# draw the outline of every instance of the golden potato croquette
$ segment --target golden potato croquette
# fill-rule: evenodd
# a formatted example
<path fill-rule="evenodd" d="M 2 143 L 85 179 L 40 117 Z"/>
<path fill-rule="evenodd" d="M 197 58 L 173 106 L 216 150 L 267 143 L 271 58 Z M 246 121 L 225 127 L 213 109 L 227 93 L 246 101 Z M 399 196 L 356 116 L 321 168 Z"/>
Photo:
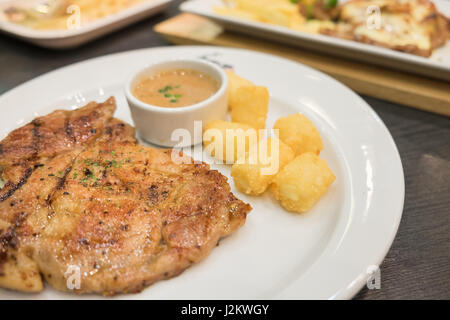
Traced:
<path fill-rule="evenodd" d="M 234 179 L 235 186 L 238 190 L 247 194 L 256 195 L 262 194 L 268 187 L 279 170 L 294 158 L 294 153 L 291 148 L 276 138 L 261 139 L 257 144 L 251 146 L 249 151 L 245 158 L 240 159 L 232 166 L 231 175 Z"/>
<path fill-rule="evenodd" d="M 264 129 L 268 112 L 269 100 L 269 93 L 267 87 L 255 86 L 242 86 L 236 89 L 236 100 L 232 107 L 231 114 L 232 121 L 235 122 L 244 123 L 252 126 L 257 129 Z"/>
<path fill-rule="evenodd" d="M 323 148 L 322 140 L 318 131 L 312 122 L 305 116 L 301 114 L 294 114 L 289 116 L 280 118 L 275 122 L 274 129 L 279 129 L 279 139 L 281 140 L 292 148 L 297 156 L 310 151 L 318 156 Z"/>
<path fill-rule="evenodd" d="M 245 157 L 245 153 L 249 151 L 250 145 L 257 143 L 258 139 L 258 130 L 246 124 L 231 122 L 220 120 L 214 120 L 205 125 L 203 136 L 203 143 L 207 152 L 217 159 L 230 164 L 235 163 L 238 158 Z"/>
<path fill-rule="evenodd" d="M 228 106 L 230 110 L 233 108 L 233 105 L 239 104 L 239 98 L 237 94 L 237 90 L 239 87 L 246 86 L 253 86 L 252 82 L 239 76 L 231 70 L 227 70 L 226 73 L 228 77 L 229 82 L 228 89 L 228 93 L 229 97 L 228 102 Z"/>
<path fill-rule="evenodd" d="M 280 171 L 273 180 L 272 191 L 277 199 L 286 210 L 301 213 L 311 209 L 326 192 L 335 179 L 335 176 L 329 167 L 326 161 L 322 159 L 313 152 L 304 153 L 297 157 L 285 166 Z"/>

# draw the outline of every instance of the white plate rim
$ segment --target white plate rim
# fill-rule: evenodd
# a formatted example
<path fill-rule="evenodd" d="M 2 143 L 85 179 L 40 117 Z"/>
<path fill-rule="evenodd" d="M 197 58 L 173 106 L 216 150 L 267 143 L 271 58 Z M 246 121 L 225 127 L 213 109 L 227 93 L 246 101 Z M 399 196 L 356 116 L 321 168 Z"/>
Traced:
<path fill-rule="evenodd" d="M 385 239 L 378 239 L 384 243 L 373 255 L 367 263 L 370 265 L 380 265 L 391 246 L 399 226 L 403 210 L 404 198 L 404 175 L 400 155 L 391 135 L 386 127 L 376 113 L 361 98 L 348 88 L 326 75 L 309 67 L 293 62 L 288 63 L 299 66 L 317 76 L 339 87 L 347 94 L 353 95 L 355 102 L 364 114 L 379 126 L 380 132 L 387 143 L 386 147 L 391 151 L 390 158 L 394 161 L 391 169 L 395 167 L 393 179 L 396 185 L 396 198 L 394 198 L 395 204 L 392 210 L 393 218 L 392 223 L 389 227 L 388 234 Z M 149 52 L 164 52 L 164 50 L 183 51 L 187 52 L 192 51 L 198 52 L 211 51 L 236 52 L 244 54 L 252 54 L 284 62 L 289 61 L 279 57 L 247 50 L 204 46 L 186 46 L 184 47 L 166 47 L 136 50 L 113 54 L 91 59 L 73 64 L 42 75 L 23 84 L 7 92 L 0 96 L 0 108 L 5 104 L 7 104 L 17 96 L 42 82 L 50 81 L 55 76 L 71 72 L 84 65 L 100 63 L 104 63 L 111 59 L 120 59 L 135 54 L 146 54 Z M 369 276 L 365 271 L 361 270 L 359 274 L 354 274 L 352 281 L 348 282 L 345 286 L 331 289 L 335 293 L 331 295 L 313 293 L 312 298 L 327 299 L 348 299 L 354 296 L 362 287 L 366 282 Z M 297 281 L 278 295 L 270 298 L 291 299 L 300 298 L 295 292 L 299 285 Z M 320 281 L 321 277 L 316 275 L 313 281 Z M 311 297 L 299 296 L 303 299 L 308 299 Z"/>

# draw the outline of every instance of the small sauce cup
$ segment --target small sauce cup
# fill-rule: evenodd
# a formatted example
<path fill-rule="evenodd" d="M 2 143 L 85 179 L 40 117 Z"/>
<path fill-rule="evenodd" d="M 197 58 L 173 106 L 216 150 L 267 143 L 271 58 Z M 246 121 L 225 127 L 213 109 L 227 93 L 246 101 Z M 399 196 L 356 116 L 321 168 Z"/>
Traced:
<path fill-rule="evenodd" d="M 178 59 L 161 62 L 147 66 L 132 75 L 127 82 L 125 88 L 125 93 L 130 109 L 132 118 L 139 136 L 146 141 L 160 146 L 169 147 L 185 147 L 197 144 L 202 142 L 202 129 L 210 120 L 225 119 L 228 107 L 228 79 L 223 69 L 215 64 L 199 59 Z M 157 106 L 146 103 L 140 100 L 133 95 L 133 89 L 143 77 L 149 77 L 161 72 L 179 69 L 194 70 L 208 75 L 218 82 L 218 90 L 211 96 L 205 100 L 192 105 L 174 108 Z M 179 136 L 180 130 L 190 135 L 190 139 L 185 138 L 181 142 Z M 201 130 L 200 130 L 198 121 L 201 121 Z"/>

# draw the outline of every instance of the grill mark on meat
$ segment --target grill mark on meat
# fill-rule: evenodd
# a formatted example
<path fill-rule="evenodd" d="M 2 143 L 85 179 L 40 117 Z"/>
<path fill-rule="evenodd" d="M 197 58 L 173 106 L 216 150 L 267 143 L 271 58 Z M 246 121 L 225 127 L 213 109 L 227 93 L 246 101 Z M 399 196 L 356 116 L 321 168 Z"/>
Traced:
<path fill-rule="evenodd" d="M 14 227 L 9 227 L 4 233 L 0 235 L 0 276 L 4 276 L 4 265 L 8 260 L 8 254 L 9 248 L 15 249 L 18 247 L 18 243 L 17 234 L 15 227 L 13 226 Z M 21 223 L 23 223 L 23 219 Z"/>
<path fill-rule="evenodd" d="M 46 204 L 51 212 L 54 212 L 52 205 L 53 198 L 56 192 L 64 188 L 67 177 L 72 170 L 73 166 L 79 155 L 82 151 L 81 151 L 73 157 L 70 164 L 66 168 L 63 175 L 59 180 L 55 187 L 53 189 L 48 195 L 45 201 Z"/>
<path fill-rule="evenodd" d="M 32 121 L 33 126 L 32 131 L 32 143 L 31 147 L 33 151 L 33 153 L 30 158 L 30 159 L 34 159 L 38 156 L 40 147 L 39 145 L 40 141 L 40 135 L 39 128 L 41 125 L 41 123 L 37 120 L 36 119 Z"/>
<path fill-rule="evenodd" d="M 2 250 L 0 247 L 0 276 L 4 276 L 5 275 L 3 266 L 4 264 L 7 260 L 7 252 Z"/>
<path fill-rule="evenodd" d="M 74 143 L 76 142 L 73 134 L 73 130 L 72 126 L 70 122 L 70 117 L 67 117 L 65 120 L 64 127 L 64 131 L 68 139 Z"/>
<path fill-rule="evenodd" d="M 55 188 L 56 190 L 60 190 L 64 187 L 66 180 L 66 179 L 68 175 L 71 171 L 72 170 L 72 166 L 68 166 L 70 167 L 66 168 L 64 173 L 63 177 L 59 178 L 60 179 L 57 184 Z"/>
<path fill-rule="evenodd" d="M 13 239 L 16 239 L 17 233 L 15 227 L 9 227 L 0 237 L 0 243 L 5 252 L 7 252 L 7 248 L 9 247 L 16 248 L 18 243 Z"/>
<path fill-rule="evenodd" d="M 13 222 L 14 225 L 10 227 L 2 234 L 0 229 L 0 276 L 4 275 L 3 272 L 3 264 L 7 262 L 8 258 L 8 248 L 17 249 L 19 245 L 18 229 L 20 229 L 26 220 L 28 214 L 22 211 L 14 215 Z"/>
<path fill-rule="evenodd" d="M 103 168 L 102 175 L 102 180 L 105 181 L 106 181 L 107 175 L 107 168 L 105 168 L 104 170 Z"/>
<path fill-rule="evenodd" d="M 15 228 L 20 228 L 22 226 L 26 219 L 28 215 L 24 211 L 20 211 L 22 212 L 17 213 L 14 217 L 13 223 Z"/>
<path fill-rule="evenodd" d="M 31 168 L 27 168 L 24 175 L 19 181 L 17 184 L 11 184 L 10 183 L 11 187 L 6 193 L 1 196 L 0 197 L 0 202 L 2 202 L 4 201 L 10 197 L 26 183 L 28 179 L 31 175 L 33 171 L 33 169 Z"/>

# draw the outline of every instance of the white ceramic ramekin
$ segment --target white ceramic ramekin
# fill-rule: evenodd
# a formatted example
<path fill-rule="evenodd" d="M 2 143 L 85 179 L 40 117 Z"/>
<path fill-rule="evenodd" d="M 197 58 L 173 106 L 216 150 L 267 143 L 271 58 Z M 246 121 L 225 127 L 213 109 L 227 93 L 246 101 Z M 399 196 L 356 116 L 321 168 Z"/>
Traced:
<path fill-rule="evenodd" d="M 194 125 L 196 121 L 201 121 L 203 128 L 209 121 L 219 119 L 224 119 L 227 113 L 228 93 L 228 79 L 222 68 L 212 63 L 198 59 L 176 59 L 150 65 L 133 74 L 127 82 L 125 89 L 126 96 L 131 112 L 132 118 L 139 136 L 146 141 L 160 146 L 169 147 L 184 147 L 197 144 L 202 142 L 202 134 L 198 128 L 194 131 Z M 190 106 L 174 108 L 161 107 L 148 104 L 137 99 L 132 93 L 132 89 L 143 76 L 150 76 L 156 73 L 173 69 L 190 69 L 205 73 L 217 80 L 219 84 L 219 89 L 213 96 L 199 103 Z M 172 140 L 181 131 L 176 129 L 183 129 L 190 134 L 190 141 L 184 141 L 180 143 L 179 139 Z"/>

